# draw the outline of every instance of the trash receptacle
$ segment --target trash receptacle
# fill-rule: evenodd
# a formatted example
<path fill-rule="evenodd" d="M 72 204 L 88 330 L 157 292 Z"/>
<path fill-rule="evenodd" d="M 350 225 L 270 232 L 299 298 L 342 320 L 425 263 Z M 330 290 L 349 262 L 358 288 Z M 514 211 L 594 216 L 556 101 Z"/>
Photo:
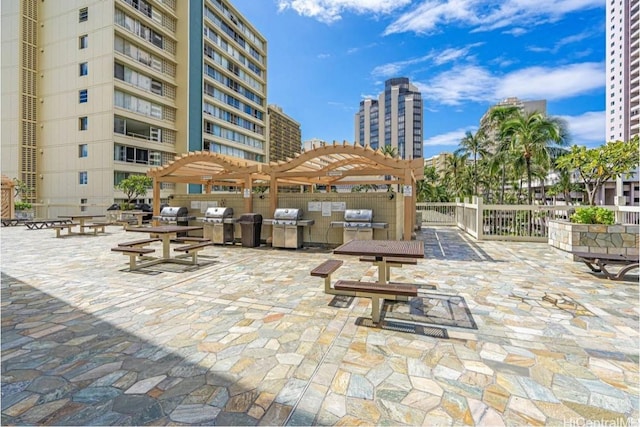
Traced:
<path fill-rule="evenodd" d="M 245 213 L 240 216 L 237 221 L 241 227 L 241 243 L 243 247 L 256 247 L 260 246 L 261 228 L 263 219 L 261 214 L 253 213 Z"/>

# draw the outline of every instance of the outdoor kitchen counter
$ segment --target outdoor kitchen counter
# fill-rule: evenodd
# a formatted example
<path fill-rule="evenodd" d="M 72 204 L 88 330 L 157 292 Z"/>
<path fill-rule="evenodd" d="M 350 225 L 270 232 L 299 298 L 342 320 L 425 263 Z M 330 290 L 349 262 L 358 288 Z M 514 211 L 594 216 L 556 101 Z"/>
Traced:
<path fill-rule="evenodd" d="M 387 263 L 384 257 L 424 258 L 424 243 L 421 241 L 406 241 L 384 240 L 352 240 L 334 249 L 334 254 L 361 256 L 367 256 L 375 258 L 375 263 L 378 267 L 378 282 L 385 284 L 388 282 L 387 273 Z"/>

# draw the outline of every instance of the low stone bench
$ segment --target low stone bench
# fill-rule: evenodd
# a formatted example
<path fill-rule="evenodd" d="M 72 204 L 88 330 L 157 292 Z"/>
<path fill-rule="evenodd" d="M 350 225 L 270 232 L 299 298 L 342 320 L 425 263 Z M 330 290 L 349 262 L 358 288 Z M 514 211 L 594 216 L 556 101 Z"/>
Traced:
<path fill-rule="evenodd" d="M 354 292 L 355 296 L 362 297 L 371 298 L 372 302 L 372 321 L 376 323 L 380 322 L 382 304 L 380 300 L 388 299 L 389 300 L 396 300 L 400 297 L 414 297 L 418 295 L 418 286 L 410 284 L 384 284 L 376 282 L 368 282 L 344 280 L 339 280 L 334 284 L 334 289 L 341 291 L 345 291 Z"/>

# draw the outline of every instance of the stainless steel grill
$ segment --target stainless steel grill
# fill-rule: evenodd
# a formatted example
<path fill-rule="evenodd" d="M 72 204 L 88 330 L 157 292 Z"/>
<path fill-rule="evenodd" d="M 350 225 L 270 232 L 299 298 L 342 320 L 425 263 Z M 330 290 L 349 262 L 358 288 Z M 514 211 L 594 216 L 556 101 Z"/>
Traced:
<path fill-rule="evenodd" d="M 177 223 L 177 225 L 188 225 L 188 221 L 197 219 L 195 218 L 197 217 L 188 215 L 188 209 L 185 207 L 177 207 L 167 206 L 162 209 L 159 216 L 154 216 L 153 219 L 161 222 L 170 223 Z"/>
<path fill-rule="evenodd" d="M 373 211 L 370 209 L 346 209 L 344 215 L 344 221 L 333 221 L 329 226 L 343 228 L 343 242 L 347 242 L 351 240 L 373 240 L 373 229 L 385 229 L 388 227 L 388 223 L 378 222 L 373 222 Z"/>
<path fill-rule="evenodd" d="M 234 243 L 234 224 L 237 220 L 233 218 L 234 210 L 229 207 L 210 207 L 205 212 L 205 216 L 198 219 L 204 223 L 203 228 L 203 236 L 209 239 L 215 244 Z"/>
<path fill-rule="evenodd" d="M 272 246 L 284 248 L 301 248 L 303 240 L 303 227 L 314 225 L 314 220 L 306 220 L 302 219 L 303 213 L 302 209 L 284 208 L 279 208 L 274 211 L 274 219 L 265 220 L 263 223 L 272 225 Z"/>

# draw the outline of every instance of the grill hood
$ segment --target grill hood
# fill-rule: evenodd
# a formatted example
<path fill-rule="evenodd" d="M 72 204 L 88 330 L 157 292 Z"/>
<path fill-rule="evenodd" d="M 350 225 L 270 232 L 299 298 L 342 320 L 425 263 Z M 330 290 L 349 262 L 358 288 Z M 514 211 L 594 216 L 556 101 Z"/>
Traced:
<path fill-rule="evenodd" d="M 165 207 L 161 210 L 160 215 L 162 217 L 183 217 L 187 216 L 189 210 L 185 207 Z"/>
<path fill-rule="evenodd" d="M 372 222 L 373 216 L 373 211 L 369 209 L 346 209 L 344 215 L 344 221 L 349 222 Z"/>
<path fill-rule="evenodd" d="M 227 207 L 209 207 L 205 212 L 205 218 L 228 218 L 233 217 L 234 212 L 233 208 Z"/>
<path fill-rule="evenodd" d="M 302 219 L 303 212 L 301 209 L 283 208 L 279 208 L 274 211 L 274 220 L 291 220 L 296 221 Z"/>

